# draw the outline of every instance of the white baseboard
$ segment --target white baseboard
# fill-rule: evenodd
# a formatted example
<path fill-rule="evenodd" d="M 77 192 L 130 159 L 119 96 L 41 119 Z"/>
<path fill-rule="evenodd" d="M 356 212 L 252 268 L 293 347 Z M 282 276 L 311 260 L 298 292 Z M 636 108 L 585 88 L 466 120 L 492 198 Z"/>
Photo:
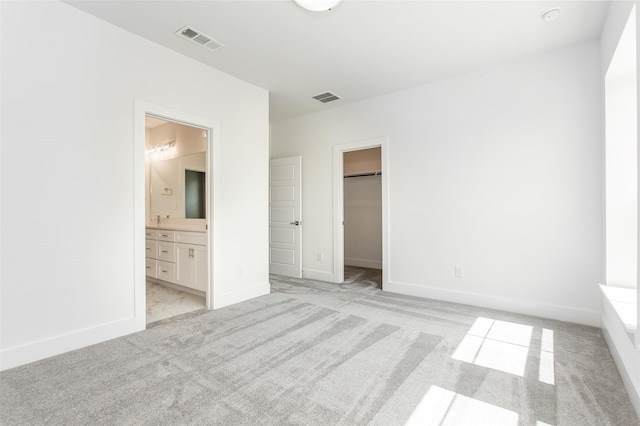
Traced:
<path fill-rule="evenodd" d="M 608 346 L 631 401 L 639 417 L 640 417 L 640 351 L 636 350 L 622 322 L 617 316 L 615 310 L 606 297 L 603 300 L 602 325 L 602 331 Z"/>
<path fill-rule="evenodd" d="M 0 371 L 2 371 L 89 346 L 140 331 L 145 330 L 145 318 L 137 319 L 132 317 L 126 319 L 73 332 L 10 348 L 0 350 Z M 214 308 L 220 308 L 264 295 L 269 294 L 271 284 L 267 283 L 216 297 Z"/>
<path fill-rule="evenodd" d="M 532 302 L 528 300 L 514 299 L 469 292 L 454 291 L 445 289 L 389 281 L 382 290 L 396 293 L 445 301 L 450 302 L 470 305 L 541 317 L 599 327 L 600 323 L 600 312 L 569 307 Z"/>
<path fill-rule="evenodd" d="M 268 282 L 263 284 L 259 284 L 248 288 L 232 292 L 221 294 L 214 294 L 214 301 L 213 309 L 217 309 L 245 301 L 253 298 L 262 296 L 270 293 L 270 283 Z"/>
<path fill-rule="evenodd" d="M 0 352 L 0 370 L 6 370 L 74 350 L 82 348 L 140 331 L 145 329 L 144 321 L 137 320 L 133 318 L 126 319 L 61 335 L 22 345 L 5 349 Z"/>
<path fill-rule="evenodd" d="M 307 269 L 303 269 L 303 278 L 316 280 L 328 282 L 334 282 L 334 278 L 333 273 L 324 271 L 315 270 Z"/>
<path fill-rule="evenodd" d="M 382 262 L 373 260 L 346 258 L 345 256 L 344 263 L 345 266 L 351 266 L 367 268 L 376 269 L 382 269 Z"/>

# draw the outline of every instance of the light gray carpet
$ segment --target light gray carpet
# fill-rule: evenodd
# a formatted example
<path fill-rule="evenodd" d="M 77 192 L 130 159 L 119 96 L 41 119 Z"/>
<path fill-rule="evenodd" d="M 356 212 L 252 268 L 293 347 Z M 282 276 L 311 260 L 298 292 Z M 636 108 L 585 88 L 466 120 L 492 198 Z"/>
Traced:
<path fill-rule="evenodd" d="M 272 276 L 272 294 L 216 311 L 192 314 L 177 320 L 160 322 L 146 331 L 0 373 L 1 406 L 0 418 L 2 425 L 182 425 L 186 424 L 307 425 L 399 425 L 408 424 L 430 425 L 640 425 L 599 330 L 590 327 L 388 293 L 378 290 L 379 272 L 349 268 L 346 283 L 339 285 Z"/>

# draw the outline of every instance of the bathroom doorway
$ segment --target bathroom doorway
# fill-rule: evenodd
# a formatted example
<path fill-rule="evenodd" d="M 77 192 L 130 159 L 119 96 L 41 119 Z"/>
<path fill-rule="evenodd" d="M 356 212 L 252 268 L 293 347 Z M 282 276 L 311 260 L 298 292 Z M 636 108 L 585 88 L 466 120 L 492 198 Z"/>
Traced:
<path fill-rule="evenodd" d="M 147 325 L 178 316 L 191 315 L 207 308 L 207 296 L 209 285 L 209 259 L 207 247 L 208 236 L 207 208 L 210 198 L 207 189 L 209 129 L 179 122 L 163 117 L 145 114 L 145 308 Z"/>

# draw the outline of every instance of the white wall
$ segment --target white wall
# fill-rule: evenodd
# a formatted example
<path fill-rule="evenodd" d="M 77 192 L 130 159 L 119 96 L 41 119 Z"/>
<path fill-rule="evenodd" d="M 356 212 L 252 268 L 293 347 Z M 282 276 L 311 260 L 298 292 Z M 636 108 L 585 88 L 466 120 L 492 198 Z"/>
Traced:
<path fill-rule="evenodd" d="M 2 258 L 1 352 L 3 369 L 139 330 L 145 318 L 134 318 L 134 281 L 140 272 L 135 270 L 134 247 L 144 236 L 133 233 L 144 226 L 144 208 L 134 215 L 135 194 L 144 194 L 143 171 L 137 170 L 134 142 L 134 101 L 141 100 L 220 122 L 219 154 L 220 158 L 217 227 L 213 231 L 224 250 L 214 252 L 211 261 L 216 269 L 216 307 L 268 293 L 267 203 L 268 143 L 268 93 L 58 2 L 1 2 L 2 44 Z"/>
<path fill-rule="evenodd" d="M 303 192 L 305 232 L 303 240 L 303 269 L 322 271 L 332 277 L 332 145 L 384 136 L 389 136 L 389 227 L 389 284 L 385 290 L 493 307 L 589 324 L 599 324 L 600 299 L 596 283 L 603 281 L 602 147 L 600 62 L 598 41 L 421 86 L 416 88 L 273 124 L 271 130 L 271 154 L 274 158 L 302 154 L 304 163 Z M 454 265 L 464 266 L 465 278 L 454 277 Z M 324 253 L 324 262 L 318 262 L 314 257 L 317 252 Z"/>

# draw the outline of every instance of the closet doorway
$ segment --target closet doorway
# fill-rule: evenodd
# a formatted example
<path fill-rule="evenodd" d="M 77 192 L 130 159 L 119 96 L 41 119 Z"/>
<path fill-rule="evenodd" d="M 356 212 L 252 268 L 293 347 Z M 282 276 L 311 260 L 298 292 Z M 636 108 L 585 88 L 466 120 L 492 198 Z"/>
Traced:
<path fill-rule="evenodd" d="M 382 252 L 382 186 L 381 147 L 350 151 L 343 153 L 343 197 L 344 219 L 344 282 L 370 282 L 381 288 Z"/>
<path fill-rule="evenodd" d="M 387 196 L 386 155 L 387 138 L 375 139 L 334 146 L 334 281 L 338 283 L 358 281 L 370 281 L 383 288 L 388 280 L 387 264 Z"/>

